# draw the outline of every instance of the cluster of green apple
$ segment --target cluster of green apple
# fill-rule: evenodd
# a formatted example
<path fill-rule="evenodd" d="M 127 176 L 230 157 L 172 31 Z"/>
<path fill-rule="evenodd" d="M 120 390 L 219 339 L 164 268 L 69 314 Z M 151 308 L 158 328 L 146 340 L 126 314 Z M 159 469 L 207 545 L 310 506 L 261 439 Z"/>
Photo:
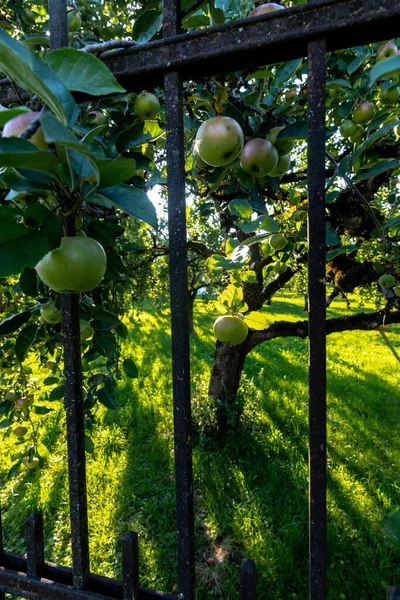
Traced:
<path fill-rule="evenodd" d="M 357 105 L 352 114 L 352 119 L 347 119 L 342 122 L 340 126 L 340 132 L 344 138 L 349 139 L 353 143 L 358 143 L 362 141 L 366 132 L 364 125 L 368 124 L 373 118 L 375 114 L 375 105 L 371 102 L 364 102 Z"/>
<path fill-rule="evenodd" d="M 239 124 L 232 117 L 218 116 L 209 119 L 202 124 L 197 132 L 194 149 L 196 155 L 209 166 L 218 167 L 227 165 L 240 155 L 240 164 L 244 171 L 256 178 L 261 178 L 267 175 L 274 177 L 280 177 L 289 169 L 291 161 L 288 153 L 293 147 L 294 143 L 290 140 L 278 140 L 278 134 L 285 127 L 273 127 L 265 138 L 256 138 L 249 141 L 244 145 L 244 134 Z"/>
<path fill-rule="evenodd" d="M 382 289 L 392 289 L 394 293 L 397 297 L 400 297 L 400 286 L 398 283 L 396 286 L 396 280 L 394 276 L 386 273 L 386 274 L 381 275 L 381 276 L 378 281 Z"/>
<path fill-rule="evenodd" d="M 366 101 L 357 105 L 352 113 L 352 118 L 343 120 L 340 126 L 340 132 L 343 137 L 350 140 L 353 143 L 359 143 L 364 139 L 366 132 L 365 127 L 373 118 L 375 114 L 375 105 L 371 102 Z M 384 105 L 394 105 L 399 101 L 400 95 L 400 87 L 395 83 L 387 82 L 383 84 L 380 94 L 379 102 Z M 382 45 L 379 49 L 376 56 L 376 64 L 400 53 L 397 47 L 393 42 L 389 42 Z M 340 88 L 335 89 L 329 89 L 330 95 L 336 94 L 341 95 L 344 91 Z"/>
<path fill-rule="evenodd" d="M 243 314 L 239 313 L 233 313 L 220 316 L 215 320 L 213 330 L 218 341 L 235 345 L 239 345 L 246 340 L 248 333 L 248 327 L 244 320 Z"/>
<path fill-rule="evenodd" d="M 51 325 L 55 325 L 60 323 L 62 319 L 62 314 L 61 310 L 57 305 L 55 301 L 50 301 L 42 306 L 40 310 L 40 314 L 44 321 Z M 81 340 L 86 340 L 90 338 L 93 334 L 94 330 L 88 321 L 80 320 L 80 334 Z M 46 365 L 50 368 L 54 367 L 53 366 L 53 361 L 49 361 Z"/>

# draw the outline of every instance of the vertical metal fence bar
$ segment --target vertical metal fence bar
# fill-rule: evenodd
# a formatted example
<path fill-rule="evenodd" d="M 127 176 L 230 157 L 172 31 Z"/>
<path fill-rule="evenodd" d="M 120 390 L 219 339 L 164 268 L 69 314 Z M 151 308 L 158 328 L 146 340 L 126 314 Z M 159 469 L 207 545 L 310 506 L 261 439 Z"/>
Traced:
<path fill-rule="evenodd" d="M 256 596 L 256 567 L 254 561 L 250 559 L 244 559 L 241 565 L 240 576 L 240 600 L 255 600 Z"/>
<path fill-rule="evenodd" d="M 80 588 L 86 587 L 89 577 L 89 551 L 86 485 L 85 440 L 81 358 L 79 316 L 79 294 L 61 294 L 62 326 L 64 342 L 65 407 L 66 411 L 69 481 L 70 514 L 72 542 L 73 578 L 74 586 Z M 68 45 L 67 8 L 65 0 L 49 0 L 50 39 L 52 49 Z M 66 235 L 75 236 L 75 221 L 73 216 L 65 219 L 64 224 Z"/>
<path fill-rule="evenodd" d="M 43 524 L 42 516 L 39 514 L 33 513 L 26 519 L 26 536 L 27 558 L 27 574 L 36 577 L 42 577 L 44 566 L 44 547 Z"/>
<path fill-rule="evenodd" d="M 309 549 L 310 571 L 310 600 L 326 600 L 327 588 L 326 509 L 326 320 L 325 257 L 326 252 L 325 209 L 325 59 L 326 48 L 325 41 L 311 41 L 308 47 L 308 189 L 309 193 L 308 234 L 309 247 L 308 253 L 309 333 Z"/>
<path fill-rule="evenodd" d="M 171 306 L 172 351 L 175 457 L 177 532 L 178 584 L 179 592 L 185 600 L 194 600 L 194 530 L 193 497 L 192 455 L 190 438 L 191 430 L 190 378 L 190 359 L 187 269 L 186 234 L 185 169 L 185 158 L 183 112 L 183 87 L 179 72 L 167 72 L 164 77 L 167 141 L 167 161 L 169 241 L 169 259 Z M 163 0 L 163 25 L 164 37 L 179 33 L 180 23 L 180 0 Z"/>
<path fill-rule="evenodd" d="M 123 600 L 139 600 L 139 563 L 138 540 L 138 534 L 129 530 L 124 536 L 122 542 L 122 560 L 123 582 Z"/>

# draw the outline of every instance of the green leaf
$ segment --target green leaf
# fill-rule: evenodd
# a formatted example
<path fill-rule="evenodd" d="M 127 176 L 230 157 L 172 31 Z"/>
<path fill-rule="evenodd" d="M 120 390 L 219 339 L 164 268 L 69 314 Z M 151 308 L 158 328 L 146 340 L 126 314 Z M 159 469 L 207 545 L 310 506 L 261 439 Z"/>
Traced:
<path fill-rule="evenodd" d="M 306 140 L 308 136 L 308 131 L 307 122 L 298 122 L 290 125 L 281 130 L 278 135 L 278 139 L 286 139 L 291 140 L 302 139 Z M 331 136 L 336 132 L 336 128 L 326 128 L 326 136 L 327 138 Z"/>
<path fill-rule="evenodd" d="M 64 385 L 60 385 L 52 390 L 49 397 L 49 401 L 54 401 L 63 399 L 65 395 L 65 387 Z"/>
<path fill-rule="evenodd" d="M 134 159 L 126 158 L 122 156 L 119 156 L 114 159 L 96 159 L 95 162 L 100 174 L 100 186 L 105 188 L 119 184 L 120 184 L 130 179 L 134 176 L 136 168 L 136 162 Z"/>
<path fill-rule="evenodd" d="M 347 69 L 348 74 L 350 75 L 352 74 L 359 68 L 366 58 L 366 55 L 362 55 L 355 58 L 354 58 L 348 66 Z"/>
<path fill-rule="evenodd" d="M 126 375 L 131 378 L 137 378 L 138 376 L 138 369 L 136 365 L 132 359 L 125 359 L 123 363 L 123 368 Z"/>
<path fill-rule="evenodd" d="M 20 331 L 16 341 L 15 350 L 16 355 L 18 359 L 22 363 L 25 359 L 27 354 L 37 334 L 38 330 L 38 326 L 33 324 L 26 326 Z"/>
<path fill-rule="evenodd" d="M 20 273 L 26 267 L 31 267 L 36 265 L 39 261 L 48 251 L 48 245 L 45 231 L 32 231 L 26 230 L 25 234 L 17 238 L 4 243 L 0 243 L 0 253 L 1 257 L 0 266 L 0 277 L 5 277 L 11 275 Z"/>
<path fill-rule="evenodd" d="M 134 39 L 141 44 L 146 43 L 152 39 L 154 35 L 160 31 L 162 24 L 162 13 L 156 10 L 147 10 L 140 15 L 135 21 L 132 34 L 133 39 Z"/>
<path fill-rule="evenodd" d="M 369 135 L 367 139 L 362 143 L 352 155 L 352 162 L 354 163 L 355 159 L 359 156 L 379 139 L 385 135 L 391 130 L 395 128 L 396 126 L 400 124 L 400 120 L 396 120 L 396 121 L 388 123 L 380 128 L 377 132 L 372 135 Z"/>
<path fill-rule="evenodd" d="M 44 379 L 43 384 L 46 386 L 53 385 L 56 383 L 58 383 L 59 379 L 58 377 L 48 377 Z"/>
<path fill-rule="evenodd" d="M 83 52 L 73 48 L 62 48 L 51 52 L 46 55 L 44 59 L 45 63 L 50 67 L 63 82 L 69 91 L 79 91 L 94 96 L 101 96 L 116 93 L 123 93 L 125 90 L 120 85 L 112 74 L 100 59 L 89 53 Z"/>
<path fill-rule="evenodd" d="M 144 132 L 144 123 L 140 122 L 141 123 L 136 123 L 132 126 L 118 134 L 116 138 L 116 148 L 118 152 L 122 152 L 133 149 L 137 146 L 142 144 L 152 139 L 152 135 L 148 132 Z"/>
<path fill-rule="evenodd" d="M 293 59 L 295 60 L 288 61 L 282 64 L 277 70 L 275 75 L 274 82 L 276 84 L 282 83 L 291 78 L 296 72 L 302 63 L 302 59 Z"/>
<path fill-rule="evenodd" d="M 37 446 L 36 450 L 39 457 L 44 460 L 48 460 L 50 457 L 50 452 L 46 446 L 42 443 L 39 443 Z"/>
<path fill-rule="evenodd" d="M 116 339 L 111 331 L 96 330 L 93 337 L 97 347 L 100 349 L 102 354 L 111 360 L 114 356 L 117 348 Z"/>
<path fill-rule="evenodd" d="M 31 316 L 31 311 L 25 311 L 9 317 L 1 322 L 0 323 L 0 335 L 7 335 L 17 330 L 30 320 Z"/>
<path fill-rule="evenodd" d="M 0 107 L 0 127 L 2 127 L 10 120 L 26 112 L 30 112 L 30 109 L 24 106 L 19 106 L 21 107 L 16 107 L 9 109 L 1 109 Z"/>
<path fill-rule="evenodd" d="M 372 86 L 376 81 L 376 80 L 386 76 L 400 72 L 400 55 L 396 55 L 389 58 L 385 59 L 380 62 L 375 64 L 369 71 L 369 86 Z"/>
<path fill-rule="evenodd" d="M 260 224 L 260 228 L 268 232 L 274 233 L 279 230 L 279 225 L 272 217 L 263 215 L 263 219 Z"/>
<path fill-rule="evenodd" d="M 264 330 L 269 328 L 269 320 L 266 314 L 256 311 L 248 313 L 244 316 L 244 320 L 248 327 L 255 330 Z"/>
<path fill-rule="evenodd" d="M 46 172 L 52 174 L 56 174 L 58 164 L 57 159 L 49 152 L 40 150 L 33 144 L 27 140 L 14 137 L 8 138 L 0 138 L 0 167 L 19 167 Z"/>
<path fill-rule="evenodd" d="M 240 312 L 243 307 L 243 289 L 232 284 L 230 284 L 218 297 L 217 302 L 223 307 L 235 313 Z"/>
<path fill-rule="evenodd" d="M 106 311 L 100 311 L 95 314 L 95 318 L 91 321 L 91 325 L 94 329 L 101 330 L 107 330 L 116 329 L 122 324 L 118 317 L 111 313 Z"/>
<path fill-rule="evenodd" d="M 400 165 L 400 160 L 392 159 L 388 159 L 380 161 L 371 168 L 370 169 L 361 171 L 355 179 L 354 181 L 356 182 L 367 179 L 374 176 L 378 175 L 390 169 L 394 169 Z"/>
<path fill-rule="evenodd" d="M 85 435 L 85 451 L 91 454 L 94 452 L 94 443 L 92 439 L 86 434 Z"/>
<path fill-rule="evenodd" d="M 348 244 L 350 245 L 345 245 L 331 251 L 326 254 L 326 261 L 328 261 L 332 260 L 336 257 L 343 254 L 347 254 L 353 252 L 358 249 L 358 246 L 353 244 Z"/>
<path fill-rule="evenodd" d="M 44 415 L 49 413 L 53 411 L 54 409 L 41 404 L 37 404 L 32 406 L 32 410 L 35 414 Z"/>
<path fill-rule="evenodd" d="M 253 209 L 250 203 L 245 199 L 234 199 L 229 204 L 229 209 L 232 214 L 240 217 L 243 219 L 251 219 L 252 213 L 253 213 Z"/>
<path fill-rule="evenodd" d="M 101 388 L 96 392 L 96 396 L 101 403 L 102 404 L 108 408 L 114 410 L 118 408 L 118 407 L 114 394 L 108 389 L 104 387 L 105 388 Z"/>
<path fill-rule="evenodd" d="M 25 295 L 33 297 L 37 297 L 38 293 L 37 279 L 36 270 L 32 267 L 26 267 L 21 273 L 19 281 L 19 285 L 22 291 Z"/>
<path fill-rule="evenodd" d="M 24 88 L 37 95 L 54 113 L 63 123 L 71 125 L 75 123 L 78 113 L 78 108 L 72 96 L 63 83 L 47 65 L 34 53 L 0 28 L 0 71 Z"/>
<path fill-rule="evenodd" d="M 50 113 L 45 113 L 40 119 L 44 133 L 45 139 L 47 143 L 57 143 L 64 147 L 72 149 L 82 153 L 91 154 L 91 146 L 80 141 L 78 137 L 73 134 L 71 130 L 66 127 L 56 118 Z"/>
<path fill-rule="evenodd" d="M 400 226 L 400 216 L 398 216 L 393 218 L 392 218 L 387 221 L 384 226 L 384 229 L 389 229 L 394 228 Z"/>
<path fill-rule="evenodd" d="M 136 187 L 125 185 L 117 185 L 108 188 L 100 189 L 98 195 L 109 201 L 114 205 L 131 215 L 147 223 L 156 229 L 158 225 L 156 211 L 154 206 L 149 199 L 146 193 Z"/>
<path fill-rule="evenodd" d="M 326 245 L 329 246 L 333 246 L 340 245 L 341 243 L 339 238 L 335 231 L 334 231 L 331 226 L 327 221 L 326 226 Z"/>

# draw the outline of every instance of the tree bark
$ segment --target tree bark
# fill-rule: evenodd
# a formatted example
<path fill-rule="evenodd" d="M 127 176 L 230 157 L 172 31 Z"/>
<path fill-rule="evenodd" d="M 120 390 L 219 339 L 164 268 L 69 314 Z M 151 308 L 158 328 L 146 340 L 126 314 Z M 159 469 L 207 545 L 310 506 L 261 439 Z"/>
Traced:
<path fill-rule="evenodd" d="M 195 290 L 189 290 L 189 299 L 188 303 L 189 303 L 188 309 L 189 317 L 189 332 L 191 335 L 194 331 L 194 316 L 193 318 L 194 310 L 194 302 L 197 296 L 198 291 L 197 289 Z"/>

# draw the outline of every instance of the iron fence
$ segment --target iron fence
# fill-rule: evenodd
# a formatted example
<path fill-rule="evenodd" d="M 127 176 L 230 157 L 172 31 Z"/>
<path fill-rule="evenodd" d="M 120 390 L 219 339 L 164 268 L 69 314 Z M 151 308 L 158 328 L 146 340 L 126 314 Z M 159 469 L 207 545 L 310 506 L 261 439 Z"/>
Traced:
<path fill-rule="evenodd" d="M 128 600 L 193 600 L 195 596 L 193 486 L 190 432 L 191 424 L 189 339 L 185 205 L 185 169 L 183 115 L 183 81 L 306 56 L 308 60 L 308 177 L 309 199 L 308 231 L 309 301 L 309 528 L 310 600 L 327 600 L 326 501 L 326 379 L 325 276 L 325 55 L 329 51 L 388 39 L 397 35 L 400 18 L 400 0 L 381 0 L 377 8 L 375 0 L 311 0 L 305 5 L 192 33 L 180 34 L 180 0 L 163 0 L 163 39 L 127 50 L 104 60 L 128 91 L 152 85 L 163 85 L 166 109 L 169 231 L 172 343 L 177 533 L 178 596 L 142 588 L 139 581 L 138 536 L 128 531 L 122 541 L 122 581 L 90 574 L 84 439 L 84 424 L 79 324 L 79 295 L 62 295 L 65 372 L 65 402 L 68 448 L 70 514 L 72 538 L 72 569 L 44 561 L 43 523 L 40 515 L 32 514 L 26 521 L 26 556 L 13 554 L 3 549 L 0 518 L 0 600 L 8 593 L 30 599 L 85 600 L 119 599 Z M 51 49 L 67 46 L 68 34 L 66 1 L 49 0 Z M 256 598 L 255 566 L 252 560 L 244 560 L 241 569 L 240 597 L 244 600 Z M 390 587 L 387 592 L 388 600 L 400 599 L 400 591 Z M 75 235 L 74 219 L 68 219 L 65 224 L 68 235 Z"/>

